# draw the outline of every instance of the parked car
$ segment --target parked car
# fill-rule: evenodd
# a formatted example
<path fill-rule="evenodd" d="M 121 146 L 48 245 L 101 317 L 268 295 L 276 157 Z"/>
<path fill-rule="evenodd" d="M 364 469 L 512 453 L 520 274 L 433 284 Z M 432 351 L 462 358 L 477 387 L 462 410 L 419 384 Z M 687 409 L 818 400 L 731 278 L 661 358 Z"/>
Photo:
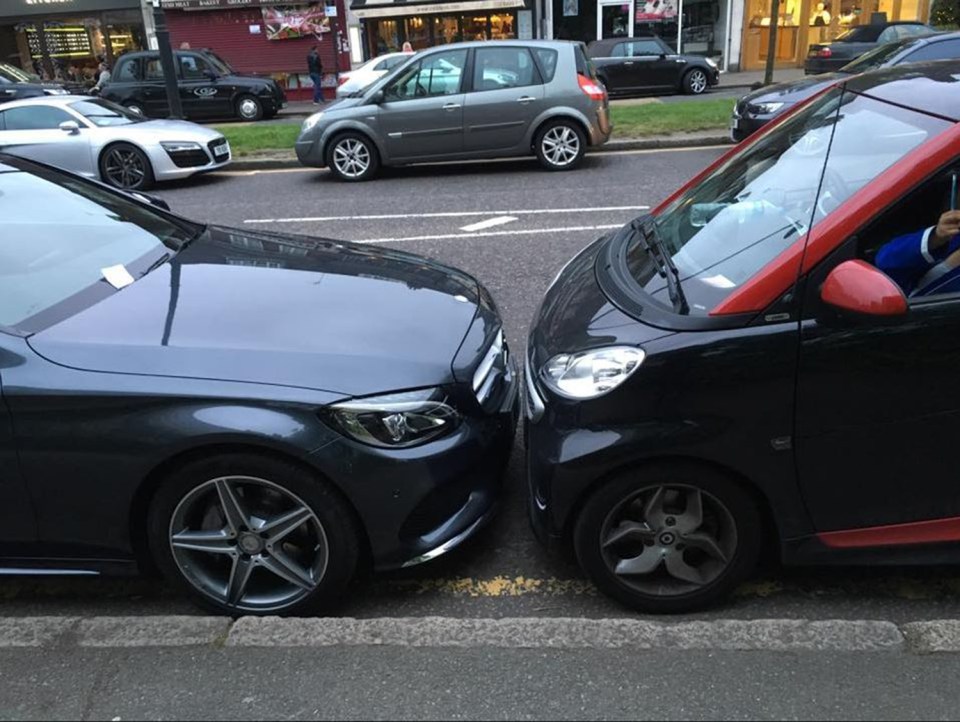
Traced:
<path fill-rule="evenodd" d="M 719 82 L 719 68 L 711 58 L 695 55 L 679 55 L 658 37 L 637 37 L 633 38 L 614 38 L 594 41 L 589 45 L 588 52 L 600 80 L 611 95 L 625 95 L 649 92 L 681 92 L 699 95 Z"/>
<path fill-rule="evenodd" d="M 354 70 L 340 73 L 336 93 L 338 99 L 350 96 L 361 91 L 412 56 L 412 52 L 405 53 L 399 52 L 381 55 L 365 63 Z"/>
<path fill-rule="evenodd" d="M 892 67 L 906 63 L 946 59 L 960 59 L 960 31 L 912 38 L 882 45 L 832 73 L 810 76 L 758 89 L 742 97 L 733 108 L 730 127 L 732 139 L 738 143 L 774 119 L 790 111 L 794 105 L 806 100 L 827 87 L 853 75 L 884 67 Z"/>
<path fill-rule="evenodd" d="M 40 79 L 30 75 L 12 65 L 5 63 L 0 63 L 0 103 L 26 98 L 66 94 L 66 90 L 59 84 L 53 83 L 44 83 Z"/>
<path fill-rule="evenodd" d="M 518 381 L 494 301 L 480 283 L 465 273 L 413 254 L 312 238 L 199 225 L 92 181 L 5 154 L 0 157 L 0 209 L 5 231 L 0 239 L 0 529 L 4 572 L 130 573 L 154 565 L 207 609 L 226 614 L 310 613 L 337 600 L 362 564 L 384 569 L 411 566 L 439 556 L 467 539 L 493 514 L 517 419 Z"/>
<path fill-rule="evenodd" d="M 494 41 L 451 44 L 421 52 L 369 87 L 360 96 L 345 99 L 304 121 L 295 149 L 302 165 L 329 168 L 340 180 L 359 181 L 371 179 L 381 166 L 401 165 L 413 162 L 536 155 L 547 170 L 569 170 L 579 166 L 588 145 L 595 146 L 607 142 L 611 131 L 607 93 L 597 81 L 581 43 L 555 41 Z"/>
<path fill-rule="evenodd" d="M 526 427 L 531 515 L 539 537 L 551 543 L 571 541 L 580 564 L 602 591 L 630 606 L 647 612 L 682 612 L 714 603 L 750 575 L 762 549 L 775 550 L 786 563 L 886 564 L 960 562 L 960 499 L 953 484 L 954 459 L 943 452 L 960 432 L 960 402 L 952 360 L 960 356 L 960 295 L 923 295 L 892 280 L 880 267 L 892 269 L 888 248 L 915 254 L 917 277 L 949 252 L 935 246 L 930 231 L 955 194 L 960 144 L 960 62 L 949 61 L 884 69 L 847 79 L 787 117 L 757 140 L 731 150 L 654 210 L 585 248 L 563 269 L 544 297 L 530 332 L 526 365 Z"/>
<path fill-rule="evenodd" d="M 187 121 L 149 120 L 116 104 L 99 98 L 66 95 L 49 98 L 36 98 L 4 104 L 0 109 L 0 150 L 59 167 L 128 190 L 147 190 L 156 182 L 180 179 L 226 167 L 232 161 L 229 143 L 220 132 Z"/>
<path fill-rule="evenodd" d="M 887 22 L 854 26 L 843 32 L 832 42 L 813 43 L 809 47 L 804 69 L 806 74 L 818 74 L 838 70 L 848 63 L 879 45 L 936 32 L 934 28 L 919 22 Z"/>
<path fill-rule="evenodd" d="M 189 120 L 200 120 L 234 118 L 245 121 L 254 121 L 275 116 L 286 103 L 285 93 L 272 78 L 240 74 L 216 54 L 208 50 L 176 50 L 174 54 L 181 102 L 184 115 Z M 158 52 L 145 51 L 125 54 L 117 60 L 109 81 L 99 95 L 149 117 L 164 118 L 170 113 L 163 73 Z"/>

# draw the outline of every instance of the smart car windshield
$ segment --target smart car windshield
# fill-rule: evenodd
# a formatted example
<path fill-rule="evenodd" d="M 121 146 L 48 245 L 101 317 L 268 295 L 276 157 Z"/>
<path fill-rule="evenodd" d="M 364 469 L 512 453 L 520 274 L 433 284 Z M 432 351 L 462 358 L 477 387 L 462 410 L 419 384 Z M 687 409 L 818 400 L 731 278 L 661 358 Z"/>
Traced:
<path fill-rule="evenodd" d="M 73 102 L 70 107 L 99 127 L 108 127 L 128 125 L 135 123 L 144 122 L 145 118 L 109 101 L 98 99 Z"/>
<path fill-rule="evenodd" d="M 846 199 L 922 143 L 950 127 L 946 121 L 834 88 L 781 124 L 777 128 L 732 157 L 666 207 L 654 220 L 664 254 L 668 254 L 676 267 L 689 315 L 704 315 L 830 214 Z M 632 276 L 657 302 L 674 308 L 662 267 L 639 238 L 627 250 L 627 262 Z"/>
<path fill-rule="evenodd" d="M 4 231 L 0 236 L 0 326 L 16 327 L 96 284 L 107 283 L 110 268 L 121 268 L 135 278 L 148 270 L 152 263 L 175 251 L 202 231 L 203 227 L 172 219 L 119 194 L 56 171 L 30 166 L 28 170 L 10 170 L 8 165 L 0 167 L 0 215 L 4 220 Z"/>

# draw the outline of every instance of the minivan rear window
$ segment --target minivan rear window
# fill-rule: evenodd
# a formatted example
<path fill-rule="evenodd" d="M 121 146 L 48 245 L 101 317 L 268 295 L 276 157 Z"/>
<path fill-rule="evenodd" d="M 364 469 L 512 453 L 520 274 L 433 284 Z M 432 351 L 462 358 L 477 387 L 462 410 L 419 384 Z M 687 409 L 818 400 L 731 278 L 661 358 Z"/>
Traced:
<path fill-rule="evenodd" d="M 597 78 L 595 68 L 592 62 L 589 58 L 586 51 L 586 46 L 582 43 L 576 43 L 574 50 L 576 62 L 577 73 L 593 79 Z"/>
<path fill-rule="evenodd" d="M 544 83 L 549 83 L 553 80 L 556 70 L 558 58 L 558 51 L 546 48 L 535 48 L 534 52 L 539 69 Z"/>

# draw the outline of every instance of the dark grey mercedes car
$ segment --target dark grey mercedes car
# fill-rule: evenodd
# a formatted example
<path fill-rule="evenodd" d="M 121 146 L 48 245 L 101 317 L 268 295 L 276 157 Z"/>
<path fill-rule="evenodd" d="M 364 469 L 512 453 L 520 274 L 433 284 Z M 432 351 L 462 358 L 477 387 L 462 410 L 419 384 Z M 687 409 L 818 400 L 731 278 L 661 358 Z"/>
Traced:
<path fill-rule="evenodd" d="M 496 306 L 487 291 L 469 275 L 412 254 L 313 238 L 251 232 L 196 224 L 101 184 L 0 153 L 0 408 L 0 567 L 6 573 L 125 574 L 155 566 L 207 608 L 229 614 L 311 613 L 338 599 L 362 564 L 382 569 L 414 565 L 442 554 L 473 534 L 492 515 L 516 423 L 517 383 Z"/>

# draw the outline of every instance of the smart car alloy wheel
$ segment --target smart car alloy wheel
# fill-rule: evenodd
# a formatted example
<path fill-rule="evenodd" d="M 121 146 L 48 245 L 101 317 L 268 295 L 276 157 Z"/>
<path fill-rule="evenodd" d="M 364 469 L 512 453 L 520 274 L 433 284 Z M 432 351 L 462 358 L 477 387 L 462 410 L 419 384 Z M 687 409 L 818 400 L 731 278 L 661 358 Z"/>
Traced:
<path fill-rule="evenodd" d="M 708 88 L 708 80 L 706 75 L 701 69 L 692 69 L 684 78 L 686 91 L 691 94 L 701 94 Z"/>

